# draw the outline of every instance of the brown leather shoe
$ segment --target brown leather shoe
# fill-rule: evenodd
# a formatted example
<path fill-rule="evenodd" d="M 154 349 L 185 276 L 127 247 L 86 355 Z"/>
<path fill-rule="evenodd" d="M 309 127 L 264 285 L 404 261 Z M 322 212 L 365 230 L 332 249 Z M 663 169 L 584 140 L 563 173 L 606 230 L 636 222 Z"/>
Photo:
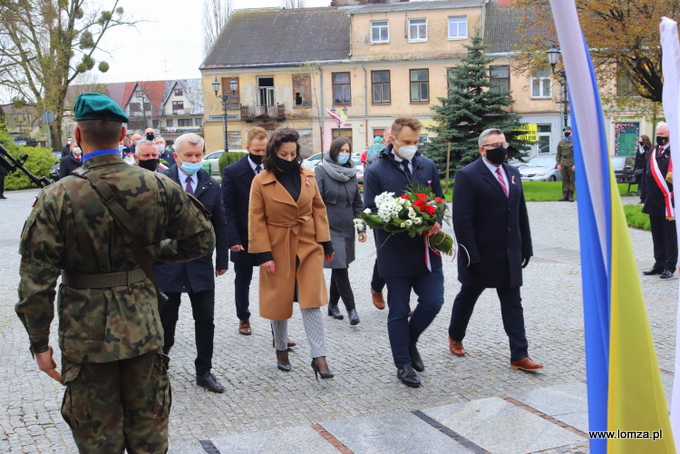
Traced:
<path fill-rule="evenodd" d="M 527 357 L 520 360 L 511 362 L 509 366 L 513 369 L 518 369 L 526 371 L 534 371 L 538 370 L 543 369 L 544 366 L 540 364 L 535 362 L 528 357 Z"/>
<path fill-rule="evenodd" d="M 466 354 L 462 342 L 454 341 L 449 335 L 449 346 L 451 353 L 455 355 L 460 357 L 464 357 Z"/>
<path fill-rule="evenodd" d="M 244 335 L 250 335 L 253 333 L 252 332 L 249 320 L 240 320 L 239 323 L 239 334 Z"/>
<path fill-rule="evenodd" d="M 377 309 L 381 310 L 385 309 L 385 301 L 382 292 L 378 292 L 374 291 L 371 287 L 371 291 L 372 299 L 373 303 Z"/>

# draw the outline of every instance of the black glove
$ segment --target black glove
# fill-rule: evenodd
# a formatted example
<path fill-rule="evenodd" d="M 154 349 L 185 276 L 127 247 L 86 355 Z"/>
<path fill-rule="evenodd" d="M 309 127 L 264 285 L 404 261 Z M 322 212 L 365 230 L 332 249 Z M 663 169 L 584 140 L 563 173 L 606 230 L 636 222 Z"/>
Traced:
<path fill-rule="evenodd" d="M 525 256 L 527 257 L 523 257 L 522 265 L 522 269 L 526 268 L 526 267 L 529 263 L 531 257 L 529 256 Z"/>

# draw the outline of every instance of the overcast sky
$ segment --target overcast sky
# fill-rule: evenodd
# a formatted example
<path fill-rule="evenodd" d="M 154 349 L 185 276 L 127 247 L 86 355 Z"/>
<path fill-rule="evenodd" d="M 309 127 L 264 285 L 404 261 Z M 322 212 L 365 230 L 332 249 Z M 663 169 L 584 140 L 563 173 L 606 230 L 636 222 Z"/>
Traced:
<path fill-rule="evenodd" d="M 100 47 L 110 54 L 100 52 L 97 56 L 97 61 L 106 60 L 110 65 L 109 72 L 102 74 L 94 68 L 92 77 L 99 82 L 114 82 L 160 80 L 182 78 L 200 78 L 199 67 L 203 59 L 203 43 L 202 20 L 203 0 L 195 0 L 191 2 L 184 0 L 121 0 L 120 4 L 131 18 L 139 20 L 143 19 L 147 21 L 139 24 L 135 28 L 129 27 L 108 30 Z M 234 0 L 234 9 L 273 7 L 280 7 L 280 0 Z M 329 6 L 331 0 L 306 0 L 307 7 Z"/>

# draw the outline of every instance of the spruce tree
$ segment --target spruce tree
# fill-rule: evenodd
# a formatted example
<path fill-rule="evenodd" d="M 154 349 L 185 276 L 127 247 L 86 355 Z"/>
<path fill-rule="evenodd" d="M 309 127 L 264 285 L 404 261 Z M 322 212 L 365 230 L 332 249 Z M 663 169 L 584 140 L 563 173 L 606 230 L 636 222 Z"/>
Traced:
<path fill-rule="evenodd" d="M 517 138 L 524 132 L 519 132 L 521 125 L 519 115 L 511 112 L 509 108 L 515 101 L 510 98 L 511 92 L 494 90 L 490 81 L 489 65 L 494 59 L 485 55 L 486 46 L 482 42 L 479 32 L 472 39 L 471 45 L 464 45 L 468 52 L 461 60 L 461 64 L 450 71 L 448 97 L 439 99 L 442 105 L 433 105 L 432 109 L 435 113 L 433 118 L 438 124 L 427 129 L 438 134 L 428 142 L 423 151 L 425 155 L 434 160 L 440 172 L 445 178 L 447 147 L 451 143 L 450 171 L 453 173 L 478 158 L 478 138 L 481 132 L 489 128 L 502 129 L 509 144 L 508 158 L 525 156 L 524 150 L 530 149 L 530 144 Z"/>

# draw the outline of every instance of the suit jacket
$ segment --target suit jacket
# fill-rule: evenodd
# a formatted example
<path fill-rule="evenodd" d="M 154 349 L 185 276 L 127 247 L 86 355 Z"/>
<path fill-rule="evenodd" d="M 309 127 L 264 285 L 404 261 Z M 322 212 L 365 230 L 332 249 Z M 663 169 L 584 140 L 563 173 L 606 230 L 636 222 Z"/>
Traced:
<path fill-rule="evenodd" d="M 410 181 L 402 169 L 395 161 L 392 154 L 392 143 L 390 145 L 380 152 L 379 158 L 367 167 L 364 176 L 364 208 L 376 209 L 374 198 L 384 192 L 393 192 L 397 196 L 404 193 L 411 181 L 417 181 L 427 186 L 429 185 L 436 196 L 443 197 L 438 172 L 433 161 L 417 153 L 412 159 L 413 169 Z M 387 233 L 382 229 L 375 229 L 374 233 L 378 247 L 377 254 L 378 267 L 380 276 L 390 278 L 411 276 L 423 273 L 429 272 L 425 260 L 425 245 L 422 237 L 411 238 L 407 233 L 391 234 Z M 442 266 L 441 258 L 428 250 L 432 269 Z"/>
<path fill-rule="evenodd" d="M 191 261 L 182 263 L 168 263 L 154 267 L 154 273 L 160 288 L 166 292 L 182 292 L 195 293 L 214 289 L 215 285 L 212 258 L 212 254 Z M 202 169 L 197 172 L 198 182 L 194 191 L 194 195 L 205 207 L 211 215 L 211 221 L 216 235 L 216 268 L 220 270 L 228 269 L 228 237 L 227 228 L 223 205 L 221 200 L 219 183 Z M 168 168 L 167 174 L 175 183 L 180 184 L 177 165 Z"/>
<path fill-rule="evenodd" d="M 68 175 L 74 170 L 82 165 L 82 157 L 80 163 L 77 159 L 73 154 L 70 154 L 61 158 L 60 162 L 59 179 L 63 178 Z"/>
<path fill-rule="evenodd" d="M 529 257 L 533 254 L 528 215 L 519 172 L 515 167 L 506 164 L 502 165 L 508 178 L 509 197 L 505 195 L 496 176 L 491 173 L 481 157 L 456 173 L 454 183 L 453 208 L 453 221 L 455 233 L 460 247 L 458 253 L 458 279 L 462 284 L 477 288 L 515 288 L 522 285 L 522 257 Z"/>
<path fill-rule="evenodd" d="M 645 191 L 645 198 L 642 212 L 654 216 L 665 216 L 665 199 L 653 176 L 651 159 L 656 158 L 657 163 L 664 178 L 667 176 L 669 164 L 671 159 L 670 150 L 670 146 L 667 146 L 661 156 L 657 156 L 659 148 L 657 144 L 647 152 L 645 182 L 646 180 Z M 673 185 L 667 182 L 668 190 L 673 192 Z"/>
<path fill-rule="evenodd" d="M 248 209 L 250 197 L 250 190 L 255 174 L 248 160 L 248 156 L 245 156 L 236 162 L 229 165 L 223 170 L 221 191 L 226 217 L 229 240 L 229 247 L 239 244 L 243 246 L 244 251 L 230 252 L 232 262 L 242 265 L 258 266 L 257 255 L 248 253 Z"/>

